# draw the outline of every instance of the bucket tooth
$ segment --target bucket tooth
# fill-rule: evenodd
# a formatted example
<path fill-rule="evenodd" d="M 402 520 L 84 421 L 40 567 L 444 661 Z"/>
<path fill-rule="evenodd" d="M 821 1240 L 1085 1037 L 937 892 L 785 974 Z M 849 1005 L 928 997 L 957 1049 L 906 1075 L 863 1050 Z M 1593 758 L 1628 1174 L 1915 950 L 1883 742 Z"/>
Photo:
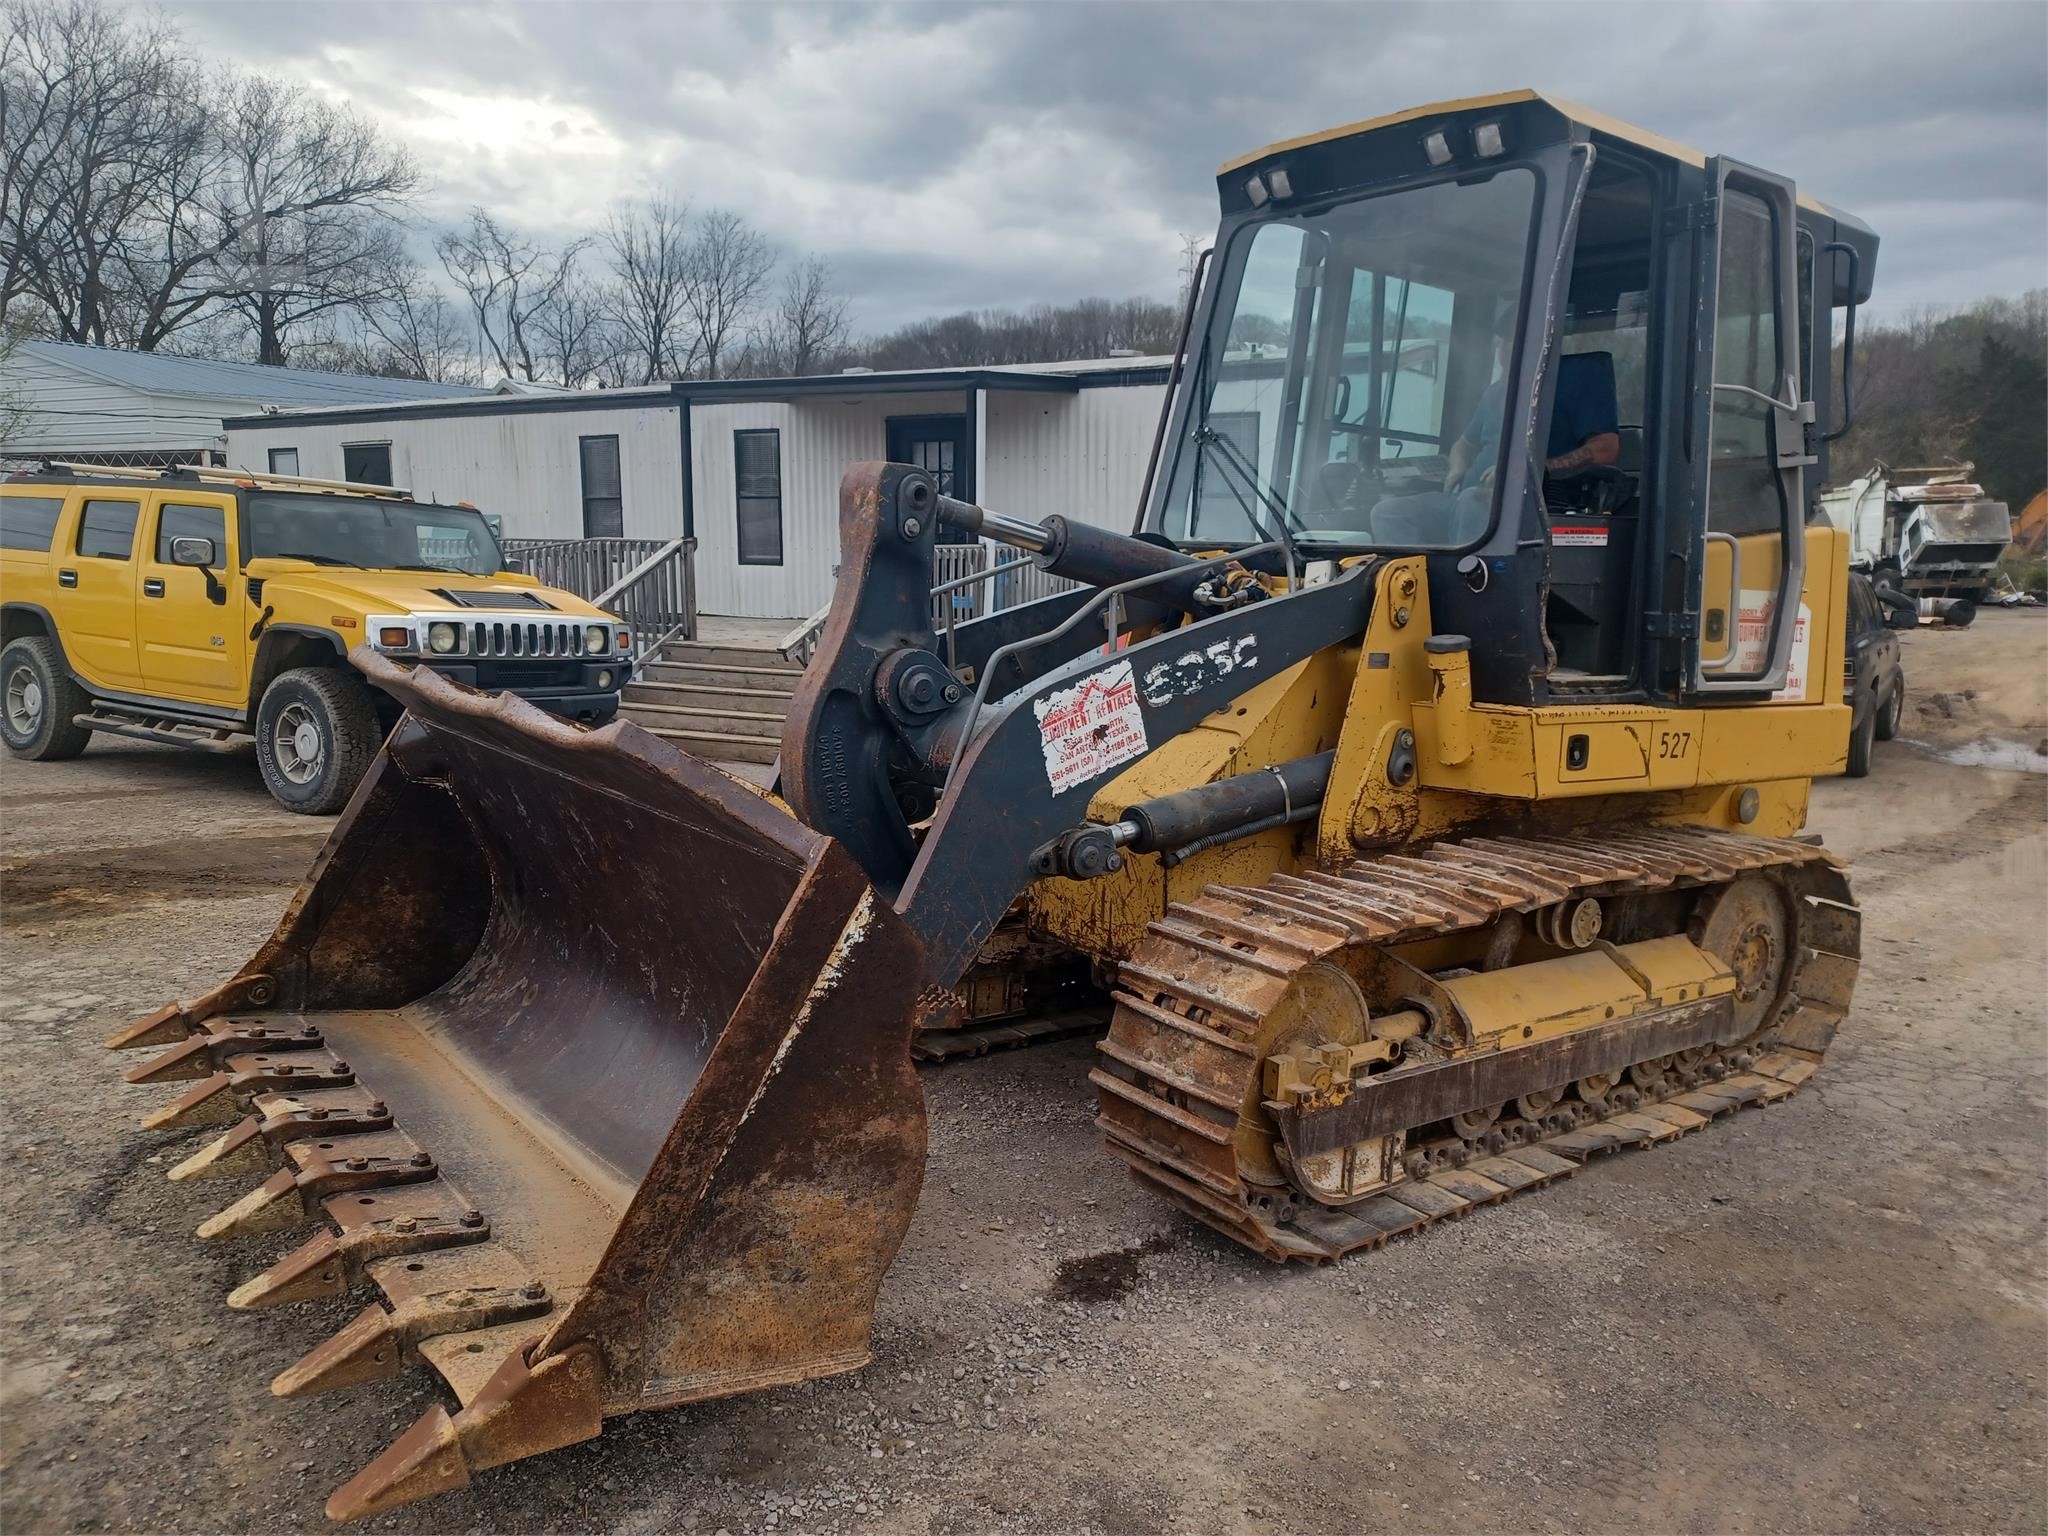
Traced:
<path fill-rule="evenodd" d="M 178 1043 L 125 1074 L 125 1082 L 137 1084 L 201 1079 L 213 1076 L 217 1069 L 209 1048 L 210 1037 L 203 1035 L 188 1035 Z"/>
<path fill-rule="evenodd" d="M 480 1221 L 473 1225 L 460 1216 L 406 1216 L 376 1220 L 339 1234 L 323 1232 L 229 1294 L 228 1305 L 237 1310 L 258 1310 L 308 1300 L 342 1295 L 363 1277 L 364 1266 L 375 1259 L 481 1242 L 490 1236 L 490 1228 Z"/>
<path fill-rule="evenodd" d="M 175 1183 L 200 1179 L 260 1173 L 273 1166 L 276 1160 L 262 1132 L 262 1123 L 254 1115 L 246 1117 L 207 1145 L 171 1169 L 167 1177 Z"/>
<path fill-rule="evenodd" d="M 280 1052 L 267 1048 L 263 1053 L 228 1055 L 223 1067 L 171 1105 L 150 1114 L 142 1122 L 145 1129 L 179 1129 L 213 1124 L 230 1125 L 244 1114 L 244 1100 L 263 1092 L 301 1093 L 352 1086 L 356 1080 L 350 1067 L 327 1051 L 306 1053 L 316 1059 L 301 1061 L 279 1059 Z"/>
<path fill-rule="evenodd" d="M 325 1041 L 315 1025 L 292 1029 L 261 1025 L 232 1024 L 205 1033 L 190 1035 L 162 1054 L 125 1075 L 129 1083 L 143 1083 L 206 1078 L 240 1053 L 261 1052 L 266 1067 L 274 1054 L 321 1049 Z"/>
<path fill-rule="evenodd" d="M 212 1125 L 230 1125 L 242 1115 L 241 1101 L 233 1091 L 233 1077 L 226 1073 L 217 1073 L 172 1103 L 145 1116 L 141 1123 L 148 1130 L 184 1129 Z"/>
<path fill-rule="evenodd" d="M 584 1343 L 529 1366 L 523 1352 L 514 1351 L 470 1404 L 454 1415 L 437 1405 L 329 1498 L 325 1512 L 336 1521 L 366 1518 L 467 1485 L 475 1472 L 591 1439 L 601 1433 L 605 1379 L 601 1356 L 594 1345 Z"/>
<path fill-rule="evenodd" d="M 296 1167 L 283 1168 L 266 1182 L 200 1225 L 196 1235 L 206 1239 L 280 1229 L 313 1219 L 321 1199 L 335 1194 L 384 1186 L 415 1184 L 434 1179 L 438 1172 L 433 1158 L 400 1133 L 387 1131 L 374 1144 L 366 1138 L 353 1144 L 365 1148 L 377 1145 L 380 1151 L 338 1152 L 331 1156 L 308 1150 L 310 1143 L 290 1143 L 287 1153 Z"/>
<path fill-rule="evenodd" d="M 270 1006 L 276 1000 L 277 988 L 274 977 L 261 972 L 237 977 L 190 1002 L 170 1002 L 112 1035 L 105 1043 L 108 1049 L 121 1050 L 172 1045 L 197 1030 L 205 1021 L 234 1009 L 258 1009 Z"/>
<path fill-rule="evenodd" d="M 105 1042 L 107 1050 L 123 1050 L 166 1046 L 184 1040 L 191 1032 L 185 1005 L 173 1002 L 168 1004 L 117 1032 Z"/>
<path fill-rule="evenodd" d="M 341 1240 L 333 1233 L 323 1231 L 252 1279 L 236 1287 L 227 1297 L 228 1307 L 242 1311 L 260 1310 L 300 1301 L 340 1296 L 349 1288 L 349 1277 L 343 1262 Z"/>
<path fill-rule="evenodd" d="M 289 1170 L 281 1170 L 269 1179 L 199 1225 L 195 1235 L 202 1239 L 241 1236 L 287 1228 L 305 1222 L 308 1214 L 297 1176 Z"/>
<path fill-rule="evenodd" d="M 172 1169 L 167 1177 L 176 1182 L 260 1172 L 278 1165 L 280 1149 L 293 1142 L 313 1138 L 332 1138 L 391 1129 L 392 1118 L 385 1104 L 358 1093 L 351 1102 L 321 1102 L 337 1098 L 331 1094 L 302 1097 L 261 1093 L 254 1098 L 255 1111 L 210 1144 Z"/>
<path fill-rule="evenodd" d="M 271 1390 L 277 1397 L 298 1397 L 398 1376 L 404 1366 L 416 1359 L 416 1345 L 424 1338 L 543 1316 L 553 1306 L 544 1287 L 536 1283 L 518 1287 L 466 1288 L 437 1292 L 408 1299 L 391 1310 L 374 1302 L 348 1324 L 272 1380 Z"/>

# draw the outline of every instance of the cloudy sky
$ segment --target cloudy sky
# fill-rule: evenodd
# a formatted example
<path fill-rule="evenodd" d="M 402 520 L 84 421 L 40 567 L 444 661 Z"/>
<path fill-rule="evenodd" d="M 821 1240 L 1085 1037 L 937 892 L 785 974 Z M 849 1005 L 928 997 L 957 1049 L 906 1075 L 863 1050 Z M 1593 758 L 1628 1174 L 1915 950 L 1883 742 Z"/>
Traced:
<path fill-rule="evenodd" d="M 166 6 L 192 44 L 210 56 L 301 78 L 367 113 L 412 149 L 434 182 L 427 213 L 447 218 L 478 202 L 540 233 L 590 229 L 612 198 L 664 189 L 745 212 L 786 249 L 828 255 L 866 330 L 961 308 L 1132 294 L 1172 296 L 1183 233 L 1212 230 L 1216 165 L 1269 141 L 1431 100 L 1525 85 L 1577 99 L 1676 138 L 1795 176 L 1803 189 L 1863 216 L 1883 237 L 1878 297 L 1885 310 L 1952 305 L 2048 283 L 2048 9 L 2036 0 L 1981 4 L 1251 4 L 832 5 L 327 3 L 218 2 Z"/>

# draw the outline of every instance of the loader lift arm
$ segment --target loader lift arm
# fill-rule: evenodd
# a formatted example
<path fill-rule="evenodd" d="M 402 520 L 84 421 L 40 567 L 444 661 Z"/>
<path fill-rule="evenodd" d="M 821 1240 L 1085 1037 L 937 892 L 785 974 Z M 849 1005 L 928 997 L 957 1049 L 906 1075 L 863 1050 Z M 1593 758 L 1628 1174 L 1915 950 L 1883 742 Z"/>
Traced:
<path fill-rule="evenodd" d="M 1221 561 L 1201 561 L 1144 540 L 1068 523 L 1016 524 L 939 496 L 925 472 L 904 466 L 869 463 L 850 468 L 841 489 L 842 559 L 831 619 L 798 692 L 783 738 L 781 793 L 803 823 L 845 845 L 926 946 L 927 982 L 950 987 L 1033 876 L 1033 851 L 1084 820 L 1090 797 L 1147 749 L 1178 736 L 1267 677 L 1366 629 L 1373 562 L 1361 562 L 1326 584 L 1260 600 L 1220 603 L 1208 596 Z M 1040 637 L 1002 635 L 1029 653 L 1035 673 L 1001 699 L 983 704 L 940 659 L 929 616 L 928 581 L 936 526 L 942 519 L 1038 550 L 1049 569 L 1095 585 L 1096 593 L 1049 603 L 1060 623 Z M 1100 655 L 1107 629 L 1086 622 L 1087 610 L 1134 583 L 1137 612 L 1112 656 Z M 1115 723 L 1073 726 L 1069 705 L 1116 690 Z M 1063 737 L 1069 728 L 1117 737 L 1096 750 Z M 969 653 L 993 661 L 1007 652 L 976 646 Z M 1155 627 L 1170 612 L 1184 616 L 1174 628 Z"/>

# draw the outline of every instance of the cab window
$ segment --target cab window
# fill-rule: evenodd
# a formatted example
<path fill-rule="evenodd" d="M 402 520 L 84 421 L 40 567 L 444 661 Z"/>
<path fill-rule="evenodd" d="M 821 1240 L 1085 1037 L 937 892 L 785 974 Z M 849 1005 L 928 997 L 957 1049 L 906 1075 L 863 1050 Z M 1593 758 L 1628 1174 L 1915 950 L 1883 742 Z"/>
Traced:
<path fill-rule="evenodd" d="M 82 557 L 124 561 L 131 558 L 140 508 L 139 502 L 95 499 L 85 501 L 76 542 L 76 553 Z"/>
<path fill-rule="evenodd" d="M 224 569 L 227 551 L 225 510 L 221 507 L 178 504 L 164 504 L 159 513 L 155 560 L 161 564 L 172 564 L 172 542 L 179 537 L 199 537 L 211 540 L 215 553 L 212 569 Z"/>

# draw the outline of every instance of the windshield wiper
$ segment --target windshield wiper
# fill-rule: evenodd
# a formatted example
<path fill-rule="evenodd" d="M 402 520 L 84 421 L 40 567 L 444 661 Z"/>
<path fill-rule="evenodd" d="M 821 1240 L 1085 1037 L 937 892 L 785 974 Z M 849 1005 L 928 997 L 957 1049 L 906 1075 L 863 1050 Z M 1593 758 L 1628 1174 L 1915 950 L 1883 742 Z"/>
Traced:
<path fill-rule="evenodd" d="M 1215 461 L 1219 466 L 1234 471 L 1262 506 L 1273 515 L 1275 537 L 1286 550 L 1290 583 L 1297 560 L 1294 539 L 1289 531 L 1289 523 L 1304 537 L 1310 537 L 1309 530 L 1271 490 L 1258 479 L 1255 467 L 1228 437 L 1204 423 L 1194 433 L 1199 447 L 1203 451 L 1215 449 Z M 1264 532 L 1263 524 L 1244 493 L 1226 477 L 1224 482 L 1251 523 Z"/>
<path fill-rule="evenodd" d="M 392 563 L 379 567 L 383 569 L 432 572 L 446 574 L 476 574 L 461 566 L 449 566 L 425 563 Z"/>
<path fill-rule="evenodd" d="M 360 569 L 364 568 L 357 562 L 327 555 L 297 552 L 274 552 L 269 558 L 304 560 L 317 565 Z"/>

